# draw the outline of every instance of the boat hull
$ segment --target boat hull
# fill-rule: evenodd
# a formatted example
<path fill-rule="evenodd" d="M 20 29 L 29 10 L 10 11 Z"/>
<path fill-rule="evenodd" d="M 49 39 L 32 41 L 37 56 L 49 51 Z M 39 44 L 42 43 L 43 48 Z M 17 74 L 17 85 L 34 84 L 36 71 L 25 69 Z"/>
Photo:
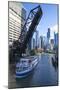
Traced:
<path fill-rule="evenodd" d="M 22 78 L 28 76 L 34 69 L 38 63 L 38 62 L 37 58 L 36 61 L 33 66 L 34 67 L 29 68 L 29 69 L 22 72 L 16 72 L 16 78 Z"/>

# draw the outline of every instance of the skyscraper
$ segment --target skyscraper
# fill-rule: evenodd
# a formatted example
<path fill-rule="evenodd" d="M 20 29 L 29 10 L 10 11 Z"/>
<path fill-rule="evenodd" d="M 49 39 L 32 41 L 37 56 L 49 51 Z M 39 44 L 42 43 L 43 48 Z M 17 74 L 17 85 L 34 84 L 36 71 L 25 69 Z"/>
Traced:
<path fill-rule="evenodd" d="M 33 38 L 33 49 L 35 49 L 35 38 Z"/>
<path fill-rule="evenodd" d="M 58 46 L 58 33 L 55 33 L 54 31 L 54 46 Z"/>
<path fill-rule="evenodd" d="M 24 25 L 26 18 L 26 11 L 23 6 L 22 3 L 17 2 L 9 1 L 9 27 L 8 25 L 9 29 L 9 45 L 12 45 L 13 41 L 18 40 L 19 37 L 21 33 L 21 31 Z M 24 32 L 25 34 L 26 29 Z"/>
<path fill-rule="evenodd" d="M 38 40 L 39 42 L 39 33 L 36 29 L 36 46 L 38 49 L 39 44 L 38 46 L 39 43 Z"/>
<path fill-rule="evenodd" d="M 36 46 L 36 38 L 34 37 L 36 33 L 34 33 L 33 37 L 31 39 L 28 44 L 28 49 L 31 50 L 35 48 Z"/>
<path fill-rule="evenodd" d="M 40 36 L 40 41 L 39 48 L 43 48 L 44 43 L 43 42 L 43 36 Z"/>
<path fill-rule="evenodd" d="M 41 38 L 39 36 L 39 47 L 41 50 Z"/>
<path fill-rule="evenodd" d="M 48 28 L 47 37 L 48 38 L 50 38 L 50 28 Z"/>
<path fill-rule="evenodd" d="M 48 28 L 47 37 L 47 44 L 49 44 L 50 34 L 50 28 Z"/>
<path fill-rule="evenodd" d="M 47 40 L 46 36 L 43 36 L 43 41 L 45 47 L 47 43 Z"/>
<path fill-rule="evenodd" d="M 54 46 L 54 39 L 51 39 L 50 42 L 50 49 L 53 50 Z"/>

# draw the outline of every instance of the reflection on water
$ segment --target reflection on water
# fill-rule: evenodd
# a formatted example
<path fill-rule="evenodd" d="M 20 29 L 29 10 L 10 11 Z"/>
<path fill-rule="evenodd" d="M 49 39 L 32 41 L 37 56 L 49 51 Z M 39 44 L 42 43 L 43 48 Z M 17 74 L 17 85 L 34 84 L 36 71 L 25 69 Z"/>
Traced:
<path fill-rule="evenodd" d="M 18 79 L 16 79 L 16 84 L 21 87 L 25 87 L 28 86 L 26 87 L 30 86 L 31 80 L 33 76 L 34 72 L 35 71 L 32 72 L 26 77 Z"/>
<path fill-rule="evenodd" d="M 52 56 L 52 64 L 56 71 L 58 68 L 58 58 L 55 58 L 55 55 L 54 58 Z"/>
<path fill-rule="evenodd" d="M 51 59 L 51 60 L 50 60 L 50 57 L 51 55 L 48 55 L 48 54 L 41 54 L 41 56 L 39 56 L 39 63 L 38 65 L 32 73 L 30 73 L 30 75 L 22 79 L 16 80 L 18 86 L 21 86 L 21 87 L 29 87 L 29 86 L 45 86 L 45 85 L 57 85 L 57 69 L 59 69 L 57 68 L 57 65 L 55 61 Z M 54 57 L 54 54 L 53 57 Z M 50 65 L 50 64 L 52 64 Z M 53 68 L 55 68 L 53 69 Z M 54 70 L 54 69 L 56 69 Z M 50 61 L 49 60 L 50 60 Z M 51 63 L 50 63 L 51 62 Z"/>
<path fill-rule="evenodd" d="M 58 85 L 58 67 L 56 63 L 56 60 L 52 59 L 52 55 L 54 58 L 54 55 L 53 54 L 49 54 L 43 53 L 39 55 L 39 60 L 38 64 L 33 71 L 33 72 L 30 73 L 27 77 L 20 79 L 15 79 L 15 82 L 12 82 L 12 81 L 10 78 L 11 82 L 13 83 L 10 83 L 10 88 L 14 88 L 15 86 L 15 88 L 18 87 L 30 87 L 41 86 L 45 86 Z"/>

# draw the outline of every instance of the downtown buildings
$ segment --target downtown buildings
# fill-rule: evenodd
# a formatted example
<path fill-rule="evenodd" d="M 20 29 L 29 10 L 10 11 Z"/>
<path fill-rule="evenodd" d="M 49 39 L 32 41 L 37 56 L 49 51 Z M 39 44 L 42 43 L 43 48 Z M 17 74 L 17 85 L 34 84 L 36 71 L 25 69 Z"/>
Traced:
<path fill-rule="evenodd" d="M 47 35 L 47 42 L 49 45 L 50 35 L 50 28 L 48 28 Z"/>
<path fill-rule="evenodd" d="M 51 38 L 51 29 L 49 27 L 47 30 L 46 36 L 40 36 L 39 41 L 39 49 L 54 50 L 54 48 L 57 48 L 58 46 L 58 32 L 56 33 L 57 32 L 53 32 L 54 36 L 53 34 L 53 38 Z"/>
<path fill-rule="evenodd" d="M 39 47 L 39 31 L 37 29 L 34 33 L 34 34 L 31 40 L 28 45 L 29 49 L 31 50 Z"/>
<path fill-rule="evenodd" d="M 58 47 L 58 33 L 55 33 L 54 31 L 54 46 L 57 47 Z"/>
<path fill-rule="evenodd" d="M 47 35 L 47 47 L 46 45 L 47 49 L 50 49 L 50 28 L 48 28 Z"/>
<path fill-rule="evenodd" d="M 26 27 L 23 31 L 22 29 L 24 25 L 26 18 L 26 11 L 22 4 L 23 3 L 15 2 L 11 2 L 10 0 L 9 5 L 9 45 L 12 45 L 13 41 L 18 40 L 19 37 L 22 31 L 22 36 L 20 38 L 21 42 L 24 38 L 24 34 L 25 35 L 27 30 Z M 58 35 L 56 34 L 54 34 L 54 40 L 50 40 L 50 28 L 48 28 L 46 35 L 47 36 L 39 36 L 39 32 L 37 29 L 34 34 L 36 34 L 34 36 L 36 37 L 32 37 L 31 41 L 30 41 L 28 46 L 29 46 L 30 49 L 41 48 L 47 47 L 45 48 L 50 49 L 52 49 L 52 46 L 57 46 L 58 44 Z"/>
<path fill-rule="evenodd" d="M 22 4 L 22 3 L 17 2 L 13 2 L 9 1 L 9 22 L 8 20 L 9 24 L 8 26 L 9 28 L 9 45 L 12 45 L 13 41 L 18 40 L 18 39 L 20 35 L 25 22 L 26 18 L 26 11 Z M 26 31 L 26 29 L 24 29 L 24 34 Z"/>
<path fill-rule="evenodd" d="M 53 50 L 54 48 L 54 39 L 51 39 L 50 42 L 50 49 Z"/>

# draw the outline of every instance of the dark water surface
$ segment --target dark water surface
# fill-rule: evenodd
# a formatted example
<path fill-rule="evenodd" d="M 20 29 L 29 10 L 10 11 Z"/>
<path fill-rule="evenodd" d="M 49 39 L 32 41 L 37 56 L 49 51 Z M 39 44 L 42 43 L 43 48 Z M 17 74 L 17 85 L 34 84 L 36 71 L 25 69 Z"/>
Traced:
<path fill-rule="evenodd" d="M 9 86 L 9 88 L 13 88 L 24 87 L 22 88 L 27 87 L 41 86 L 53 86 L 58 85 L 58 68 L 57 67 L 53 65 L 51 57 L 53 56 L 53 54 L 49 54 L 43 53 L 44 54 L 40 54 L 39 57 L 39 61 L 37 65 L 33 71 L 34 72 L 29 73 L 31 74 L 26 77 L 22 79 L 16 79 L 13 77 L 15 76 L 10 73 Z"/>

